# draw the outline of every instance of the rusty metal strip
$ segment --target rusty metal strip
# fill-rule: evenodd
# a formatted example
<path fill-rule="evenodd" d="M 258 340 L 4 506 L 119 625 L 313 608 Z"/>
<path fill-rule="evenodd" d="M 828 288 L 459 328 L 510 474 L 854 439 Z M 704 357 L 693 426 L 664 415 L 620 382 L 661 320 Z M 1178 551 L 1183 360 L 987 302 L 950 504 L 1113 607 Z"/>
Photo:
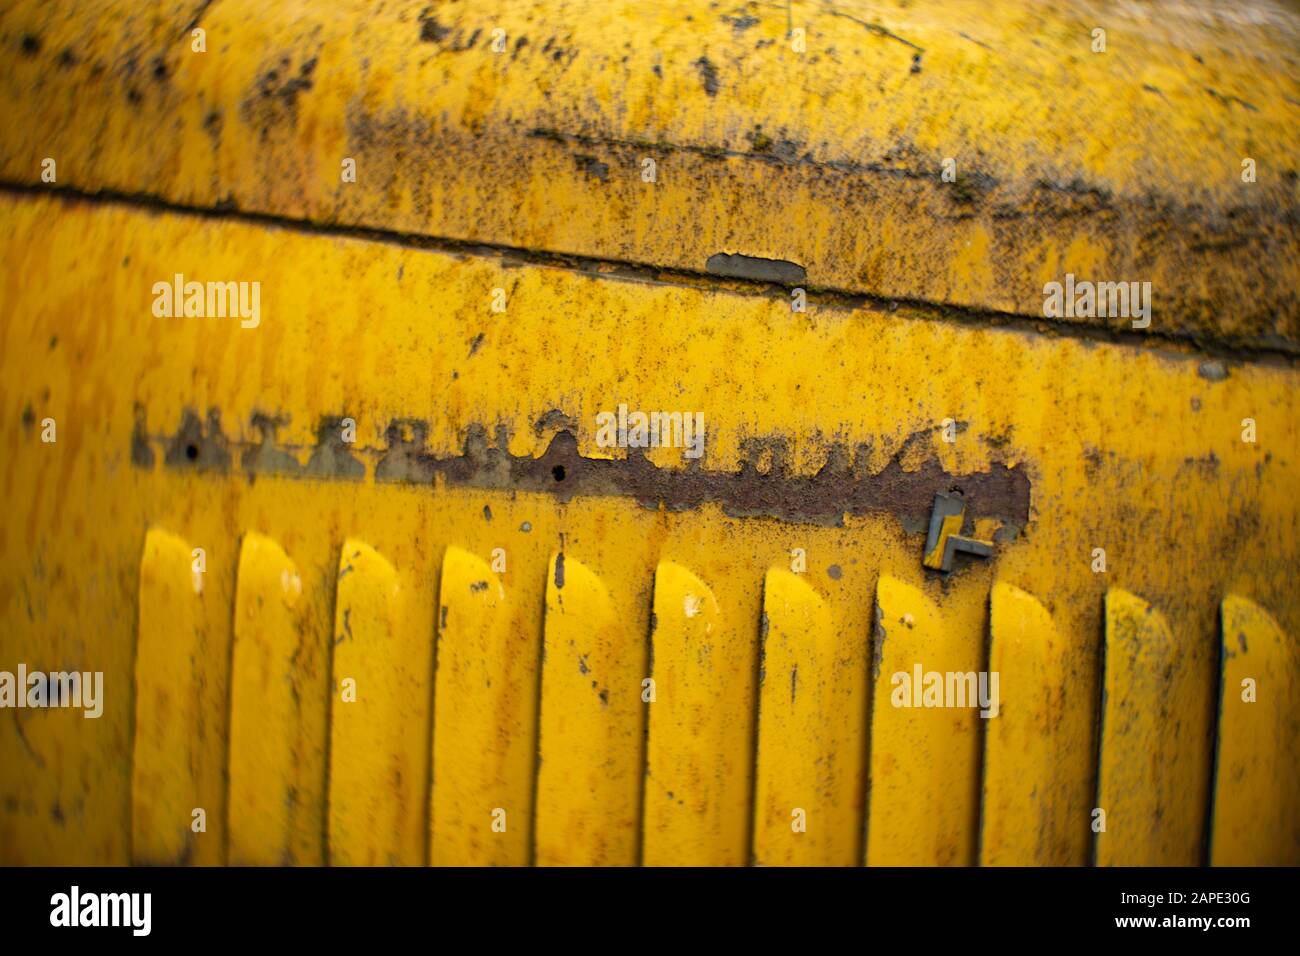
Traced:
<path fill-rule="evenodd" d="M 869 473 L 865 462 L 842 443 L 828 444 L 825 465 L 811 476 L 790 473 L 787 443 L 781 438 L 748 440 L 739 470 L 681 469 L 657 465 L 636 447 L 619 459 L 582 455 L 570 417 L 555 409 L 529 427 L 536 434 L 549 419 L 564 422 L 537 456 L 510 454 L 514 436 L 502 425 L 491 436 L 482 424 L 468 424 L 462 453 L 440 457 L 426 446 L 431 422 L 417 418 L 394 419 L 384 429 L 385 446 L 379 448 L 340 442 L 340 415 L 324 416 L 315 426 L 316 444 L 304 446 L 276 442 L 276 431 L 289 416 L 257 411 L 246 425 L 261 436 L 250 442 L 228 437 L 219 409 L 209 409 L 205 417 L 187 407 L 173 434 L 151 435 L 144 417 L 137 418 L 131 441 L 132 462 L 149 469 L 159 457 L 166 467 L 181 471 L 229 474 L 238 469 L 249 475 L 272 475 L 312 480 L 324 479 L 431 485 L 478 490 L 514 490 L 549 494 L 564 504 L 576 498 L 624 496 L 646 507 L 686 511 L 716 501 L 729 516 L 776 518 L 793 523 L 834 524 L 851 515 L 890 513 L 913 525 L 930 515 L 931 499 L 959 502 L 960 510 L 936 524 L 926 566 L 951 570 L 952 553 L 944 564 L 944 547 L 987 556 L 992 546 L 958 535 L 968 512 L 964 500 L 935 492 L 959 482 L 970 497 L 970 518 L 999 518 L 1012 527 L 1028 521 L 1032 485 L 1025 468 L 994 461 L 984 470 L 953 474 L 932 457 L 904 464 L 912 450 L 931 437 L 930 430 L 909 434 L 887 462 Z"/>

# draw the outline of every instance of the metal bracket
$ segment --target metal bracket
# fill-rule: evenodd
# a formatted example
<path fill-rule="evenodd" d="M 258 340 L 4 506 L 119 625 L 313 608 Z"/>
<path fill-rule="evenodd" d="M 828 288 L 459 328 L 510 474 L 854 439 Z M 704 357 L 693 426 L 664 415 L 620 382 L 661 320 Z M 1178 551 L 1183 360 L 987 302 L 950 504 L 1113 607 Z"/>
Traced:
<path fill-rule="evenodd" d="M 958 551 L 981 557 L 990 557 L 993 551 L 993 542 L 962 536 L 960 532 L 964 522 L 966 506 L 963 497 L 959 494 L 940 493 L 936 493 L 929 528 L 923 561 L 925 567 L 946 572 L 952 571 L 954 556 Z"/>

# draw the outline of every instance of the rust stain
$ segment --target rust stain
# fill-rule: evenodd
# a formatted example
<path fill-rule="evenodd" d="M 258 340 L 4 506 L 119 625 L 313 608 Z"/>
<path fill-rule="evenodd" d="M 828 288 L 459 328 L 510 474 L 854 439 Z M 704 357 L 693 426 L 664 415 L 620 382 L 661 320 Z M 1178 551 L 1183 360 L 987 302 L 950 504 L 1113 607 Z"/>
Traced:
<path fill-rule="evenodd" d="M 427 450 L 428 423 L 418 419 L 396 419 L 388 425 L 384 449 L 362 448 L 342 442 L 339 416 L 322 419 L 305 468 L 299 463 L 307 448 L 275 444 L 275 428 L 287 419 L 258 412 L 252 419 L 259 441 L 242 443 L 223 434 L 218 409 L 209 409 L 205 425 L 196 411 L 186 410 L 173 435 L 146 437 L 143 415 L 138 417 L 132 439 L 132 461 L 138 467 L 152 467 L 151 441 L 161 445 L 165 467 L 229 473 L 236 454 L 245 473 L 326 479 L 364 480 L 368 469 L 377 483 L 417 484 L 550 494 L 564 504 L 578 497 L 627 497 L 648 508 L 685 512 L 715 502 L 731 518 L 772 518 L 791 523 L 840 526 L 847 514 L 892 513 L 910 534 L 924 531 L 935 492 L 961 490 L 969 503 L 969 516 L 1002 519 L 1004 535 L 1015 536 L 1028 521 L 1031 485 L 1026 468 L 994 462 L 988 471 L 953 475 L 930 457 L 913 470 L 903 469 L 902 457 L 922 434 L 907 439 L 883 469 L 869 474 L 863 464 L 866 456 L 832 443 L 824 466 L 812 476 L 790 473 L 788 442 L 781 437 L 751 438 L 742 444 L 745 457 L 738 471 L 709 470 L 692 461 L 684 470 L 657 466 L 639 449 L 628 449 L 626 458 L 612 460 L 583 457 L 572 430 L 559 430 L 539 457 L 511 455 L 505 426 L 498 426 L 494 442 L 483 425 L 470 425 L 462 454 L 440 457 Z M 572 421 L 554 410 L 545 418 L 552 423 Z"/>

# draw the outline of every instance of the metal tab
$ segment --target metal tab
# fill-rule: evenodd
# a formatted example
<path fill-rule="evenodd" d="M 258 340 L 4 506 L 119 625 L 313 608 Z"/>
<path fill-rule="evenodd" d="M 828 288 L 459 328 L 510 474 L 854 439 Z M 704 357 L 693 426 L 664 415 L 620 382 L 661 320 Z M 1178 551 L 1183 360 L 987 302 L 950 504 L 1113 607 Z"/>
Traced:
<path fill-rule="evenodd" d="M 952 571 L 955 554 L 960 552 L 982 557 L 989 557 L 993 550 L 991 542 L 960 535 L 965 518 L 966 502 L 960 494 L 936 493 L 930 521 L 923 563 L 925 567 L 948 572 Z"/>

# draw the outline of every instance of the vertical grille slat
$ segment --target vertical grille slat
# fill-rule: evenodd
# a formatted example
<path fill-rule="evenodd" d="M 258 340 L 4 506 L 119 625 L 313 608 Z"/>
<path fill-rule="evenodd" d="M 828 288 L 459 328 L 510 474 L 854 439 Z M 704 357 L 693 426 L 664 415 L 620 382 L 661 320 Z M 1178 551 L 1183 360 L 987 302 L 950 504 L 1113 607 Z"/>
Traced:
<path fill-rule="evenodd" d="M 712 589 L 687 568 L 670 561 L 661 561 L 655 571 L 652 639 L 652 674 L 656 698 L 650 705 L 645 792 L 643 862 L 648 865 L 737 865 L 747 862 L 753 754 L 748 750 L 754 707 L 754 636 L 725 615 Z"/>
<path fill-rule="evenodd" d="M 181 536 L 153 527 L 146 534 L 140 568 L 137 645 L 135 671 L 135 730 L 132 764 L 132 854 L 134 863 L 172 865 L 222 863 L 222 825 L 225 791 L 223 775 L 225 742 L 222 722 L 226 713 L 217 690 L 225 686 L 210 669 L 215 647 L 227 639 L 218 624 L 229 615 L 207 580 L 209 571 L 195 571 L 195 550 Z"/>
<path fill-rule="evenodd" d="M 431 862 L 437 865 L 524 865 L 530 862 L 532 798 L 535 771 L 538 649 L 537 623 L 527 624 L 519 618 L 520 601 L 484 560 L 454 545 L 445 551 L 440 582 L 433 757 L 434 776 L 431 812 Z"/>
<path fill-rule="evenodd" d="M 274 539 L 252 532 L 244 534 L 237 571 L 231 679 L 228 858 L 232 865 L 321 865 L 323 858 L 329 677 L 329 625 L 326 616 L 313 614 L 313 603 L 325 604 L 326 595 L 307 592 L 297 566 Z"/>
<path fill-rule="evenodd" d="M 1201 860 L 1201 844 L 1208 794 L 1210 713 L 1202 705 L 1190 642 L 1176 639 L 1164 614 L 1134 594 L 1112 586 L 1105 597 L 1105 672 L 1097 807 L 1105 812 L 1105 830 L 1095 837 L 1097 865 L 1197 865 Z"/>
<path fill-rule="evenodd" d="M 1300 860 L 1300 652 L 1269 613 L 1247 598 L 1231 594 L 1221 603 L 1222 673 L 1210 862 L 1219 866 L 1294 865 Z M 1253 700 L 1244 683 L 1253 680 Z"/>
<path fill-rule="evenodd" d="M 545 645 L 541 692 L 536 838 L 536 863 L 543 865 L 635 865 L 638 855 L 645 706 L 642 701 L 646 641 L 617 610 L 606 585 L 590 568 L 572 557 L 559 552 L 552 556 L 547 570 L 544 633 Z"/>
<path fill-rule="evenodd" d="M 344 543 L 340 556 L 334 614 L 329 772 L 328 833 L 329 862 L 338 865 L 418 865 L 424 862 L 427 782 L 429 773 L 430 637 L 417 627 L 409 605 L 420 597 L 411 593 L 395 567 L 368 544 L 352 538 Z M 350 700 L 348 681 L 354 682 L 355 700 Z"/>
<path fill-rule="evenodd" d="M 984 621 L 935 606 L 918 588 L 883 573 L 877 587 L 877 621 L 875 634 L 866 862 L 870 865 L 968 865 L 974 862 L 978 821 L 978 775 L 981 722 L 976 709 L 915 707 L 916 694 L 924 689 L 895 682 L 894 674 L 905 674 L 914 685 L 918 666 L 922 673 L 982 671 Z M 895 694 L 901 702 L 911 692 L 912 706 L 895 706 Z"/>
<path fill-rule="evenodd" d="M 992 589 L 990 605 L 990 672 L 999 673 L 999 713 L 984 723 L 985 742 L 980 861 L 983 865 L 1083 865 L 1089 860 L 1091 839 L 1089 824 L 1094 787 L 1095 748 L 1092 737 L 1095 720 L 1095 697 L 1083 691 L 1083 676 L 1074 668 L 1093 652 L 1084 635 L 1067 632 L 1034 596 L 999 580 Z"/>
<path fill-rule="evenodd" d="M 859 861 L 863 790 L 868 650 L 866 636 L 846 630 L 822 596 L 800 576 L 776 567 L 766 572 L 764 589 L 754 819 L 754 862 L 761 865 L 857 865 Z"/>

